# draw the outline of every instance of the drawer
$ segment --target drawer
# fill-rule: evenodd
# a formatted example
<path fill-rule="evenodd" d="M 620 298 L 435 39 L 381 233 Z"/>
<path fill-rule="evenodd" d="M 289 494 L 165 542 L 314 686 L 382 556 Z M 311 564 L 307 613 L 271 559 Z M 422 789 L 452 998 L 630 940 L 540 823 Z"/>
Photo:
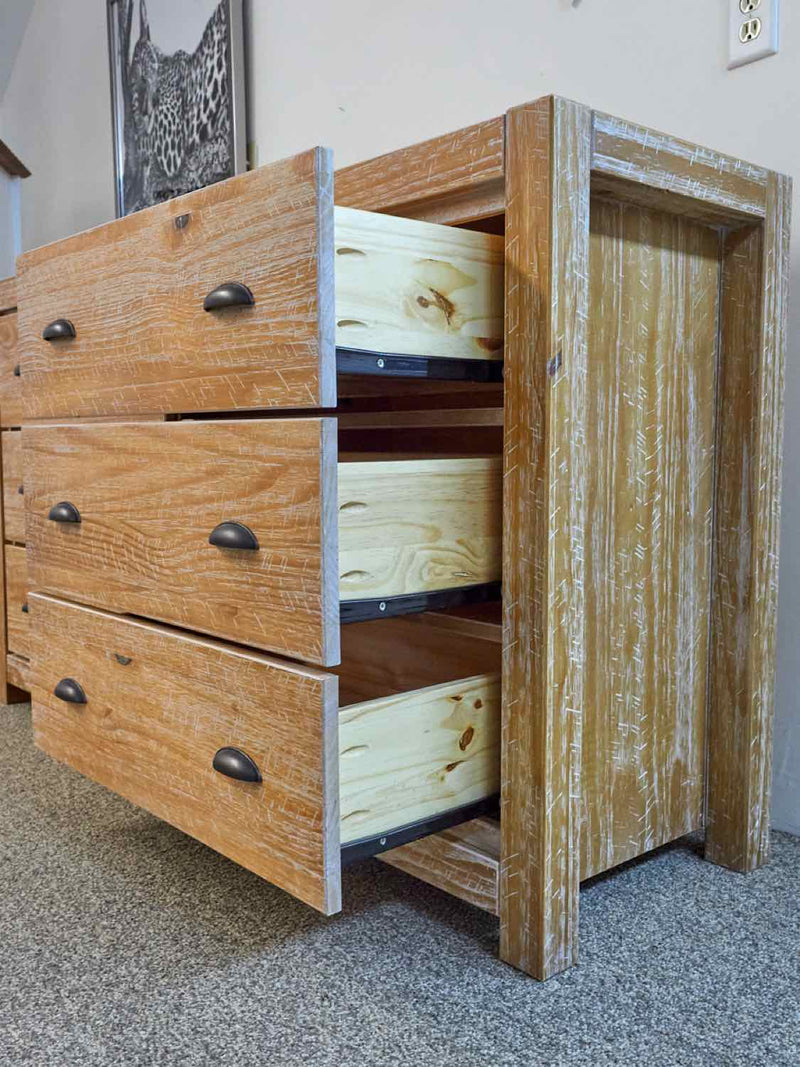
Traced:
<path fill-rule="evenodd" d="M 335 418 L 298 419 L 76 424 L 25 427 L 26 525 L 32 581 L 37 589 L 121 613 L 144 616 L 323 665 L 339 662 L 339 622 L 378 615 L 387 616 L 447 600 L 499 593 L 492 584 L 501 578 L 501 458 L 337 461 Z M 52 521 L 53 507 L 64 501 L 73 507 L 80 522 Z"/>
<path fill-rule="evenodd" d="M 339 677 L 155 625 L 123 618 L 35 593 L 31 595 L 34 647 L 32 694 L 35 741 L 45 751 L 327 914 L 341 908 L 341 861 L 421 836 L 428 828 L 464 820 L 499 789 L 499 645 L 473 641 L 472 665 L 493 670 L 459 680 L 451 676 L 465 664 L 466 647 L 462 641 L 457 659 L 433 661 L 425 626 L 408 627 L 408 620 L 388 620 L 410 634 L 406 668 L 393 667 L 401 683 L 420 681 L 421 689 L 393 694 L 390 682 L 370 674 L 369 634 L 363 638 L 353 678 L 341 667 Z M 337 691 L 357 696 L 358 704 L 340 707 Z"/>
<path fill-rule="evenodd" d="M 20 328 L 26 417 L 74 417 L 336 406 L 337 346 L 413 356 L 463 357 L 469 361 L 500 360 L 503 334 L 503 239 L 497 236 L 333 207 L 331 153 L 320 148 L 233 178 L 23 255 L 19 261 Z M 366 371 L 378 372 L 377 360 L 367 358 Z M 203 310 L 212 292 L 219 307 Z"/>
<path fill-rule="evenodd" d="M 18 318 L 17 311 L 0 314 L 0 426 L 4 428 L 22 425 L 22 394 L 18 337 Z"/>
<path fill-rule="evenodd" d="M 2 451 L 3 499 L 3 526 L 5 540 L 20 542 L 25 542 L 24 521 L 24 503 L 22 469 L 22 439 L 21 432 L 17 430 L 3 431 L 0 440 Z"/>
<path fill-rule="evenodd" d="M 8 651 L 27 657 L 30 655 L 29 644 L 30 632 L 28 592 L 30 587 L 26 554 L 26 549 L 20 546 L 6 545 L 5 551 L 7 633 Z"/>

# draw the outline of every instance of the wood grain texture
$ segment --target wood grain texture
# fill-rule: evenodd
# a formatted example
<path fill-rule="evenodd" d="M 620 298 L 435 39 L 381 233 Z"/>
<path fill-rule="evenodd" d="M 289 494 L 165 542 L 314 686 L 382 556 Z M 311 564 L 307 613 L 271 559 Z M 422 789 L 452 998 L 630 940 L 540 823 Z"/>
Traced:
<path fill-rule="evenodd" d="M 791 180 L 771 172 L 767 182 L 765 225 L 729 234 L 724 245 L 718 448 L 719 464 L 716 498 L 714 599 L 709 702 L 708 789 L 706 856 L 713 861 L 740 871 L 752 871 L 768 858 L 781 483 L 786 316 L 788 291 Z"/>
<path fill-rule="evenodd" d="M 703 826 L 706 695 L 712 534 L 720 238 L 718 232 L 687 219 L 619 201 L 615 203 L 591 200 L 589 352 L 591 356 L 587 371 L 588 535 L 585 552 L 586 663 L 583 718 L 581 878 L 588 877 Z"/>
<path fill-rule="evenodd" d="M 446 892 L 493 914 L 498 914 L 498 893 L 500 842 L 500 827 L 498 822 L 487 818 L 481 818 L 380 854 L 378 859 Z"/>
<path fill-rule="evenodd" d="M 21 427 L 23 417 L 22 410 L 22 376 L 14 373 L 16 367 L 21 365 L 21 354 L 18 342 L 18 312 L 0 315 L 0 428 Z"/>
<path fill-rule="evenodd" d="M 768 173 L 765 169 L 659 132 L 598 112 L 593 112 L 593 148 L 591 166 L 594 173 L 661 190 L 684 198 L 691 213 L 691 204 L 703 204 L 707 211 L 717 211 L 721 218 L 747 220 L 764 216 Z"/>
<path fill-rule="evenodd" d="M 414 615 L 356 623 L 342 627 L 342 665 L 335 670 L 339 677 L 340 704 L 344 706 L 396 694 L 457 681 L 474 675 L 500 673 L 501 651 L 493 637 L 460 631 L 455 641 L 451 630 L 438 624 L 430 612 Z"/>
<path fill-rule="evenodd" d="M 7 640 L 8 651 L 27 658 L 30 658 L 30 615 L 22 610 L 27 603 L 30 586 L 25 548 L 17 545 L 5 545 Z"/>
<path fill-rule="evenodd" d="M 31 578 L 36 588 L 111 610 L 146 616 L 317 663 L 331 664 L 339 661 L 335 420 L 309 419 L 70 424 L 24 428 L 26 518 Z M 242 522 L 256 534 L 260 548 L 255 552 L 228 550 L 208 544 L 209 533 L 222 521 Z M 50 508 L 61 500 L 71 501 L 81 514 L 81 524 L 58 524 L 47 519 Z"/>
<path fill-rule="evenodd" d="M 341 839 L 343 843 L 374 836 L 403 824 L 416 822 L 497 794 L 500 782 L 500 675 L 481 675 L 343 707 L 339 717 Z"/>
<path fill-rule="evenodd" d="M 28 700 L 31 686 L 30 679 L 30 661 L 11 653 L 6 657 L 6 677 L 7 681 L 6 692 L 6 703 L 15 703 Z"/>
<path fill-rule="evenodd" d="M 586 381 L 589 241 L 589 181 L 591 115 L 588 109 L 557 98 L 546 98 L 507 113 L 507 142 L 505 410 L 503 711 L 500 906 L 502 959 L 543 980 L 568 967 L 577 960 L 582 690 L 585 652 L 583 578 L 586 495 Z"/>
<path fill-rule="evenodd" d="M 502 528 L 502 460 L 498 457 L 457 459 L 383 460 L 339 463 L 339 594 L 342 601 L 450 588 L 500 580 Z"/>
<path fill-rule="evenodd" d="M 0 279 L 0 315 L 16 308 L 17 304 L 16 293 L 16 276 Z"/>
<path fill-rule="evenodd" d="M 337 683 L 331 675 L 182 633 L 55 600 L 37 593 L 30 596 L 34 638 L 32 693 L 35 742 L 40 748 L 329 915 L 341 908 L 337 755 Z M 263 779 L 261 784 L 231 780 L 212 769 L 213 756 L 223 745 L 241 748 L 257 763 Z M 88 697 L 85 705 L 66 704 L 52 694 L 56 683 L 65 676 L 78 680 Z"/>
<path fill-rule="evenodd" d="M 25 405 L 28 418 L 228 410 L 276 407 L 335 406 L 332 173 L 330 152 L 320 148 L 224 181 L 23 255 L 18 263 L 21 342 L 25 365 Z M 244 282 L 254 293 L 255 306 L 208 313 L 203 310 L 204 297 L 218 285 L 231 280 Z M 45 325 L 62 316 L 74 322 L 77 338 L 48 344 L 40 336 Z"/>
<path fill-rule="evenodd" d="M 502 116 L 336 171 L 335 199 L 337 204 L 366 210 L 387 212 L 439 222 L 463 222 L 493 214 L 503 209 L 504 149 L 504 120 Z"/>
<path fill-rule="evenodd" d="M 3 535 L 5 540 L 23 543 L 25 539 L 24 520 L 24 495 L 19 491 L 23 486 L 23 467 L 21 430 L 10 430 L 0 433 L 0 448 L 2 452 L 3 516 Z"/>
<path fill-rule="evenodd" d="M 500 236 L 339 207 L 334 209 L 335 236 L 336 346 L 412 355 L 502 360 L 504 241 Z"/>

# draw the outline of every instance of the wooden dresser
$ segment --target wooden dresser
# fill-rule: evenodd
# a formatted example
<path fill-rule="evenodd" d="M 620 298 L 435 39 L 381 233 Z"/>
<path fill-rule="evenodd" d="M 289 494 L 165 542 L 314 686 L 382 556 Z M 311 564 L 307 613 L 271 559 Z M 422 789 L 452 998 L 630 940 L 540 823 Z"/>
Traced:
<path fill-rule="evenodd" d="M 329 915 L 341 908 L 343 864 L 373 854 L 501 916 L 502 958 L 543 979 L 577 961 L 578 882 L 689 832 L 705 827 L 710 859 L 744 871 L 763 863 L 767 850 L 789 192 L 786 178 L 550 96 L 481 124 L 340 172 L 334 181 L 331 153 L 319 148 L 23 255 L 18 262 L 19 345 L 23 390 L 23 454 L 32 694 L 36 744 Z"/>

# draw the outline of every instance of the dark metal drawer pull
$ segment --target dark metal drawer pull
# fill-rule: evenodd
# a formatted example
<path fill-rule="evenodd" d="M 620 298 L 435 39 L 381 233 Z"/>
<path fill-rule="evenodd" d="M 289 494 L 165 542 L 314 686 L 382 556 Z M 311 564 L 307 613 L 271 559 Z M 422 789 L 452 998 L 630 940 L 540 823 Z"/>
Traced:
<path fill-rule="evenodd" d="M 19 485 L 17 492 L 20 495 L 24 495 L 24 485 Z"/>
<path fill-rule="evenodd" d="M 49 519 L 55 522 L 64 523 L 81 523 L 81 517 L 77 508 L 71 503 L 67 501 L 62 501 L 51 508 L 48 515 Z"/>
<path fill-rule="evenodd" d="M 257 766 L 250 756 L 238 749 L 231 747 L 222 747 L 215 755 L 213 761 L 213 769 L 230 778 L 246 782 L 261 782 L 262 778 Z"/>
<path fill-rule="evenodd" d="M 27 602 L 23 604 L 21 609 L 23 613 L 29 614 L 29 606 Z"/>
<path fill-rule="evenodd" d="M 21 375 L 21 368 L 20 364 L 16 364 L 13 369 L 13 376 L 18 377 L 22 376 Z"/>
<path fill-rule="evenodd" d="M 244 524 L 233 521 L 226 521 L 217 525 L 209 536 L 209 543 L 221 548 L 247 550 L 259 550 L 259 543 L 254 533 Z"/>
<path fill-rule="evenodd" d="M 204 311 L 210 311 L 234 307 L 253 306 L 255 301 L 252 291 L 244 284 L 237 282 L 228 282 L 219 286 L 210 292 L 204 300 Z"/>
<path fill-rule="evenodd" d="M 57 319 L 46 326 L 43 331 L 42 336 L 44 340 L 51 342 L 64 339 L 73 338 L 76 336 L 76 331 L 72 322 L 66 319 Z"/>
<path fill-rule="evenodd" d="M 63 678 L 56 686 L 54 690 L 54 695 L 65 702 L 80 704 L 87 704 L 87 699 L 84 691 L 78 682 L 71 678 Z"/>

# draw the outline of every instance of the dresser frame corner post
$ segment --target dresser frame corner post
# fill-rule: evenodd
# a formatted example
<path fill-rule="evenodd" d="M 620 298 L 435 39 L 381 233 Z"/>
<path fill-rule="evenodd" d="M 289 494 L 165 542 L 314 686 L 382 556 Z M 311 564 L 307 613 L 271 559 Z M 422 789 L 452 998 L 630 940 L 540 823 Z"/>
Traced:
<path fill-rule="evenodd" d="M 706 829 L 706 859 L 736 871 L 749 872 L 766 863 L 769 855 L 770 803 L 777 611 L 786 324 L 788 298 L 791 179 L 779 173 L 765 172 L 762 218 L 724 233 L 722 256 L 722 308 L 715 544 L 715 569 L 709 699 Z"/>
<path fill-rule="evenodd" d="M 508 111 L 506 133 L 506 331 L 505 360 L 504 593 L 501 843 L 499 902 L 502 959 L 542 981 L 577 963 L 580 866 L 581 728 L 584 657 L 583 552 L 586 501 L 585 414 L 589 256 L 589 192 L 592 112 L 586 107 L 552 96 Z"/>

